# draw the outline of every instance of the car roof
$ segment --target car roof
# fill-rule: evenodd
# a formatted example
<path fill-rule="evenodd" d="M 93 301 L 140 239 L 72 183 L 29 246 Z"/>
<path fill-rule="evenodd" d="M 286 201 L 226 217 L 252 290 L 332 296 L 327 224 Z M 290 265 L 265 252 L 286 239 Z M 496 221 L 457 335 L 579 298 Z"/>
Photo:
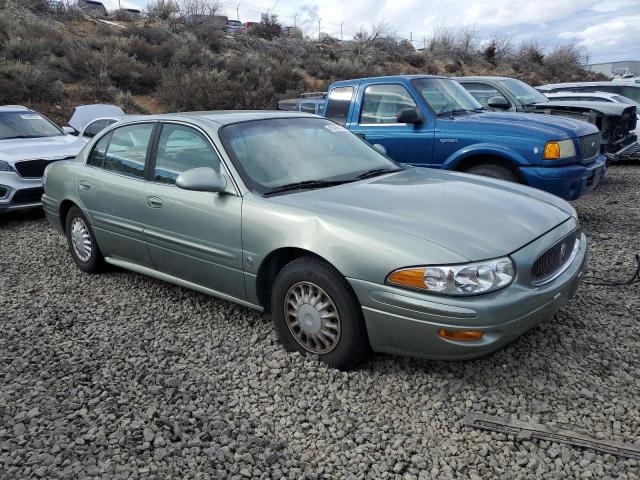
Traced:
<path fill-rule="evenodd" d="M 474 80 L 476 81 L 481 80 L 485 81 L 490 80 L 518 80 L 511 77 L 497 76 L 466 76 L 462 77 L 453 77 L 454 80 L 461 81 L 468 80 L 472 81 Z"/>
<path fill-rule="evenodd" d="M 20 105 L 4 105 L 0 106 L 0 112 L 6 112 L 25 111 L 33 111 L 28 108 Z"/>
<path fill-rule="evenodd" d="M 640 89 L 640 85 L 636 84 L 632 82 L 624 82 L 620 81 L 616 82 L 608 81 L 597 81 L 593 82 L 577 82 L 563 83 L 547 84 L 536 87 L 537 88 L 545 89 L 549 88 L 563 88 L 584 87 L 613 86 L 634 86 Z"/>
<path fill-rule="evenodd" d="M 619 94 L 610 92 L 603 92 L 597 91 L 593 92 L 583 91 L 578 92 L 572 91 L 557 91 L 555 92 L 546 92 L 546 95 L 551 96 L 549 95 L 558 96 L 566 96 L 570 97 L 572 96 L 579 97 L 588 96 L 592 97 L 595 96 L 599 96 L 608 98 L 612 97 L 619 96 Z"/>
<path fill-rule="evenodd" d="M 410 75 L 405 75 L 379 76 L 373 77 L 369 77 L 346 80 L 336 81 L 331 85 L 350 85 L 356 83 L 369 82 L 373 82 L 382 83 L 389 80 L 407 80 L 425 78 L 433 78 L 450 79 L 450 77 L 434 75 L 422 74 L 414 74 Z"/>
<path fill-rule="evenodd" d="M 202 111 L 151 115 L 143 116 L 135 119 L 141 119 L 155 121 L 168 121 L 173 120 L 178 121 L 188 119 L 197 121 L 202 120 L 221 125 L 257 120 L 285 118 L 292 118 L 309 117 L 322 118 L 315 115 L 302 112 L 294 112 L 263 110 L 220 110 L 216 111 Z"/>

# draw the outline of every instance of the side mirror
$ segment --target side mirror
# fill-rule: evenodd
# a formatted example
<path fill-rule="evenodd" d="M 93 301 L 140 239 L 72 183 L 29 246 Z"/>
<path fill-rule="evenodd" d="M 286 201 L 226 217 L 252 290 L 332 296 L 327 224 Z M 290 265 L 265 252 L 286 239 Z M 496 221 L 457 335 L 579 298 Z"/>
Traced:
<path fill-rule="evenodd" d="M 501 96 L 495 96 L 488 99 L 488 107 L 495 109 L 506 109 L 510 108 L 511 105 L 509 101 L 505 98 Z"/>
<path fill-rule="evenodd" d="M 63 126 L 65 127 L 62 127 L 63 132 L 66 134 L 77 136 L 79 132 L 72 127 L 68 126 Z"/>
<path fill-rule="evenodd" d="M 178 175 L 176 179 L 176 184 L 179 188 L 187 190 L 221 193 L 225 192 L 227 182 L 225 178 L 218 173 L 213 168 L 207 167 L 198 167 L 186 171 Z"/>
<path fill-rule="evenodd" d="M 401 109 L 397 116 L 397 123 L 414 124 L 419 124 L 424 121 L 422 116 L 420 112 L 415 108 L 405 108 Z"/>

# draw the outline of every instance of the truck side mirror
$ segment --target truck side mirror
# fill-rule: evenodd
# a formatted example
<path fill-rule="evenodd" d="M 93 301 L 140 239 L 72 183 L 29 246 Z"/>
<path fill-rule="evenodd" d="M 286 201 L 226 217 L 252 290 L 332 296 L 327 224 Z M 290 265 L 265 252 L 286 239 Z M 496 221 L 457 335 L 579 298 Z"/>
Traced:
<path fill-rule="evenodd" d="M 405 108 L 400 110 L 397 116 L 397 123 L 414 124 L 421 124 L 424 120 L 420 112 L 415 108 Z"/>
<path fill-rule="evenodd" d="M 501 96 L 496 96 L 489 98 L 487 106 L 494 109 L 506 109 L 510 108 L 511 105 L 509 101 L 505 98 Z"/>

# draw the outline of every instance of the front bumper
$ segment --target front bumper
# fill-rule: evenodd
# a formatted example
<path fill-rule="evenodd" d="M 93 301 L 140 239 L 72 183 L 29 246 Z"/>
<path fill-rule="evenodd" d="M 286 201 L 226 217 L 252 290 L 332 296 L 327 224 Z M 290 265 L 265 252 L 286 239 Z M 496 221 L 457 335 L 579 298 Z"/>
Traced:
<path fill-rule="evenodd" d="M 552 282 L 538 287 L 531 286 L 530 275 L 532 262 L 543 252 L 577 227 L 577 222 L 571 220 L 511 255 L 516 265 L 516 277 L 509 287 L 489 294 L 463 298 L 435 296 L 353 279 L 348 279 L 361 303 L 371 346 L 376 351 L 439 360 L 461 360 L 475 358 L 485 355 L 512 341 L 537 324 L 552 317 L 576 293 L 586 267 L 588 256 L 586 237 L 582 235 L 578 254 L 568 269 Z M 443 328 L 449 330 L 483 330 L 483 339 L 476 341 L 455 341 L 444 339 L 438 335 L 438 330 Z"/>
<path fill-rule="evenodd" d="M 0 172 L 0 214 L 11 211 L 31 209 L 41 207 L 41 197 L 43 193 L 43 183 L 42 178 L 28 179 L 20 177 L 16 172 Z"/>
<path fill-rule="evenodd" d="M 556 195 L 566 200 L 574 200 L 594 190 L 602 181 L 606 172 L 606 156 L 600 155 L 592 163 L 585 165 L 575 164 L 552 167 L 521 167 L 520 170 L 529 186 L 543 190 Z"/>

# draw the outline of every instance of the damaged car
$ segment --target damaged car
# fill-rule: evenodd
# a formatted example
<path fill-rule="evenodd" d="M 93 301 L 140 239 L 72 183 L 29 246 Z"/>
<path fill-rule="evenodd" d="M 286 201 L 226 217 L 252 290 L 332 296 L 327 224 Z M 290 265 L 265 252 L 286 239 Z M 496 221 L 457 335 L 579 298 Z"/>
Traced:
<path fill-rule="evenodd" d="M 520 80 L 504 77 L 477 76 L 454 78 L 459 83 L 486 108 L 497 111 L 511 111 L 536 113 L 566 117 L 586 121 L 596 126 L 601 131 L 601 151 L 609 160 L 614 161 L 622 158 L 628 151 L 640 148 L 634 131 L 637 125 L 636 108 L 632 105 L 617 104 L 605 102 L 559 101 L 551 100 L 539 91 Z"/>
<path fill-rule="evenodd" d="M 77 108 L 67 127 L 63 128 L 39 113 L 23 106 L 0 106 L 0 213 L 17 210 L 24 210 L 40 207 L 43 190 L 43 175 L 46 167 L 51 163 L 74 158 L 86 144 L 77 134 L 94 119 L 106 115 L 125 114 L 120 108 L 110 105 L 90 105 Z"/>

